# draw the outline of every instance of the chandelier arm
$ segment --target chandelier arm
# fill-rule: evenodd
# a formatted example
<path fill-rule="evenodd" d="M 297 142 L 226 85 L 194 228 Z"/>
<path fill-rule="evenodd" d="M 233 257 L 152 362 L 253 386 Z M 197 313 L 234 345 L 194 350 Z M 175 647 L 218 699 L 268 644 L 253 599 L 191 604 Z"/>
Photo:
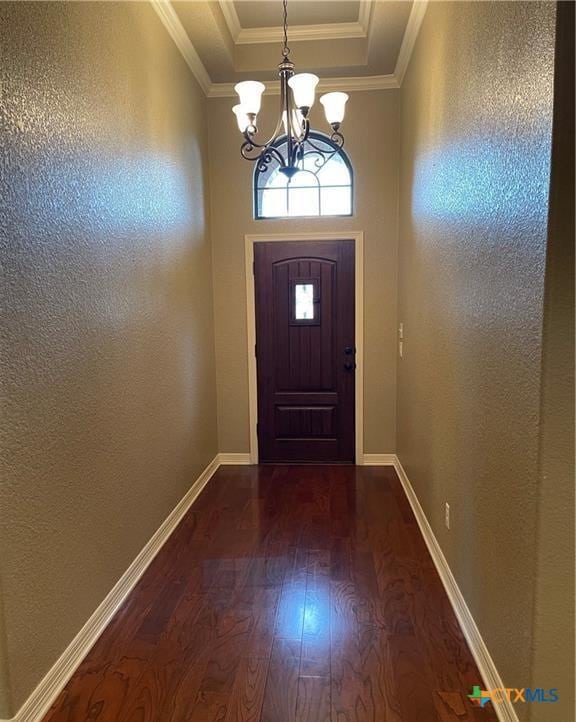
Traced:
<path fill-rule="evenodd" d="M 330 137 L 331 141 L 338 147 L 328 153 L 317 146 L 313 141 L 308 138 L 307 141 L 308 145 L 310 146 L 320 153 L 322 156 L 331 158 L 343 148 L 344 144 L 344 138 L 342 134 L 338 132 L 334 132 Z"/>
<path fill-rule="evenodd" d="M 280 113 L 278 120 L 270 141 L 268 142 L 273 142 L 277 140 L 280 136 L 282 133 L 281 134 L 283 124 L 282 113 Z"/>
<path fill-rule="evenodd" d="M 334 130 L 330 137 L 333 143 L 338 146 L 338 149 L 342 149 L 344 146 L 344 135 L 337 130 Z"/>
<path fill-rule="evenodd" d="M 264 149 L 269 148 L 280 136 L 283 123 L 282 108 L 285 104 L 285 83 L 287 85 L 287 78 L 284 83 L 284 78 L 281 78 L 281 90 L 280 105 L 281 111 L 275 128 L 269 139 L 263 143 L 258 143 L 255 138 L 257 131 L 250 133 L 250 126 L 247 127 L 243 134 L 245 141 L 242 147 L 243 149 L 247 144 L 255 148 Z"/>
<path fill-rule="evenodd" d="M 240 148 L 240 152 L 242 157 L 247 160 L 253 161 L 257 160 L 261 153 L 259 150 L 257 155 L 253 157 L 249 155 L 253 150 L 257 150 L 255 146 L 249 141 L 245 141 Z"/>
<path fill-rule="evenodd" d="M 308 118 L 304 118 L 300 126 L 294 136 L 297 143 L 300 144 L 306 141 L 308 137 L 310 129 L 310 122 Z"/>
<path fill-rule="evenodd" d="M 247 128 L 243 134 L 245 140 L 243 146 L 248 144 L 256 148 L 264 149 L 270 147 L 279 137 L 282 124 L 282 116 L 280 119 L 272 135 L 266 142 L 262 143 L 258 143 L 255 139 L 256 133 L 250 133 Z"/>
<path fill-rule="evenodd" d="M 254 146 L 251 142 L 246 142 L 242 144 L 240 151 L 243 158 L 252 162 L 255 162 L 259 164 L 259 170 L 261 171 L 265 170 L 274 157 L 281 167 L 285 167 L 285 162 L 280 152 L 273 146 L 268 147 L 266 146 Z M 249 154 L 256 149 L 259 152 L 253 156 Z"/>
<path fill-rule="evenodd" d="M 242 147 L 249 145 L 254 148 L 261 149 L 267 149 L 271 147 L 278 138 L 278 134 L 273 134 L 271 138 L 266 142 L 261 144 L 255 141 L 254 135 L 247 134 L 246 132 L 243 134 L 245 139 L 242 145 Z"/>

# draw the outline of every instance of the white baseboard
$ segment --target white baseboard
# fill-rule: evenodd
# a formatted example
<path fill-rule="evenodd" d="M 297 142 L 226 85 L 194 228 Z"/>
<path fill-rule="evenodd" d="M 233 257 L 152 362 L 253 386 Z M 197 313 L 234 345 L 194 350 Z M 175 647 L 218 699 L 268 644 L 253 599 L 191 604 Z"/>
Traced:
<path fill-rule="evenodd" d="M 357 465 L 370 466 L 388 466 L 395 465 L 396 461 L 396 454 L 363 454 L 363 457 Z"/>
<path fill-rule="evenodd" d="M 251 465 L 250 453 L 219 453 L 217 458 L 220 465 Z"/>
<path fill-rule="evenodd" d="M 395 454 L 363 454 L 361 458 L 357 461 L 357 465 L 362 466 L 391 466 L 395 464 L 396 457 Z M 221 465 L 248 465 L 252 464 L 251 458 L 249 453 L 219 453 L 218 460 Z"/>
<path fill-rule="evenodd" d="M 201 474 L 188 491 L 157 530 L 56 662 L 29 697 L 12 720 L 0 720 L 0 722 L 40 722 L 58 695 L 108 624 L 119 607 L 125 600 L 144 572 L 220 465 L 218 454 Z"/>
<path fill-rule="evenodd" d="M 505 687 L 472 615 L 453 575 L 450 568 L 400 460 L 396 457 L 394 465 L 427 546 L 468 644 L 479 670 L 485 689 L 501 689 Z M 518 718 L 512 703 L 507 700 L 503 704 L 494 704 L 494 709 L 500 722 L 518 722 Z"/>

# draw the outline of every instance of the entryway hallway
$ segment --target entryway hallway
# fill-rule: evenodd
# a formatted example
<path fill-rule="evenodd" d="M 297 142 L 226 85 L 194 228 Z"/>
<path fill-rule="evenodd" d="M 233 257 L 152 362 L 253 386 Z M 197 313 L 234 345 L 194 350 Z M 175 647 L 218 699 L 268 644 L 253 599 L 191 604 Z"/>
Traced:
<path fill-rule="evenodd" d="M 575 683 L 574 130 L 574 2 L 433 0 L 145 0 L 3 2 L 0 6 L 0 722 L 495 722 L 576 722 Z"/>
<path fill-rule="evenodd" d="M 481 679 L 393 467 L 311 466 L 220 467 L 55 703 L 44 722 L 122 722 L 146 720 L 161 722 L 424 722 L 497 720 L 492 707 L 475 710 L 463 694 Z"/>

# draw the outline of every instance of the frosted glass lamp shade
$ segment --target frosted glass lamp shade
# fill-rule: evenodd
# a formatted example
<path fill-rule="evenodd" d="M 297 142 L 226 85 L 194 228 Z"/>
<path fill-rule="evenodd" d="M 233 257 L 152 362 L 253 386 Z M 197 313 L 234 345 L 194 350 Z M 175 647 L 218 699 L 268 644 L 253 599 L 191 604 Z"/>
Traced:
<path fill-rule="evenodd" d="M 326 118 L 329 124 L 339 124 L 343 121 L 345 113 L 345 106 L 349 96 L 345 93 L 341 92 L 332 92 L 323 95 L 320 97 L 320 101 L 324 108 Z"/>
<path fill-rule="evenodd" d="M 234 86 L 235 92 L 239 95 L 240 103 L 245 113 L 257 115 L 260 110 L 261 104 L 261 96 L 265 89 L 265 85 L 263 83 L 256 81 L 243 81 Z"/>
<path fill-rule="evenodd" d="M 293 76 L 287 81 L 293 92 L 295 105 L 299 108 L 309 108 L 313 106 L 315 98 L 315 89 L 320 79 L 316 75 L 308 73 L 301 73 Z"/>
<path fill-rule="evenodd" d="M 250 124 L 250 120 L 241 104 L 236 104 L 232 109 L 233 113 L 235 114 L 239 130 L 242 134 Z"/>

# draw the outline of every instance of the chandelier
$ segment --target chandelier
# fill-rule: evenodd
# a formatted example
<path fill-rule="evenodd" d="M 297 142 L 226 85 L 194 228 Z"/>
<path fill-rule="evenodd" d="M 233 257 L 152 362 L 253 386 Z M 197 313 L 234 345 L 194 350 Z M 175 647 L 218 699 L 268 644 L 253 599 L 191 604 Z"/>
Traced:
<path fill-rule="evenodd" d="M 257 116 L 260 110 L 265 85 L 257 81 L 244 81 L 234 85 L 240 101 L 233 109 L 240 131 L 245 138 L 241 146 L 241 154 L 245 159 L 256 163 L 259 171 L 266 171 L 273 162 L 277 163 L 279 171 L 289 179 L 297 172 L 303 169 L 305 155 L 314 154 L 316 167 L 322 167 L 344 144 L 344 138 L 339 129 L 344 117 L 347 94 L 342 92 L 331 92 L 321 96 L 320 101 L 324 108 L 326 119 L 332 129 L 331 140 L 336 149 L 329 153 L 315 145 L 310 138 L 309 112 L 315 101 L 315 90 L 320 78 L 310 73 L 294 74 L 294 64 L 289 58 L 287 15 L 287 0 L 283 0 L 283 37 L 282 60 L 278 66 L 280 81 L 280 112 L 276 127 L 271 137 L 264 143 L 258 143 Z"/>

